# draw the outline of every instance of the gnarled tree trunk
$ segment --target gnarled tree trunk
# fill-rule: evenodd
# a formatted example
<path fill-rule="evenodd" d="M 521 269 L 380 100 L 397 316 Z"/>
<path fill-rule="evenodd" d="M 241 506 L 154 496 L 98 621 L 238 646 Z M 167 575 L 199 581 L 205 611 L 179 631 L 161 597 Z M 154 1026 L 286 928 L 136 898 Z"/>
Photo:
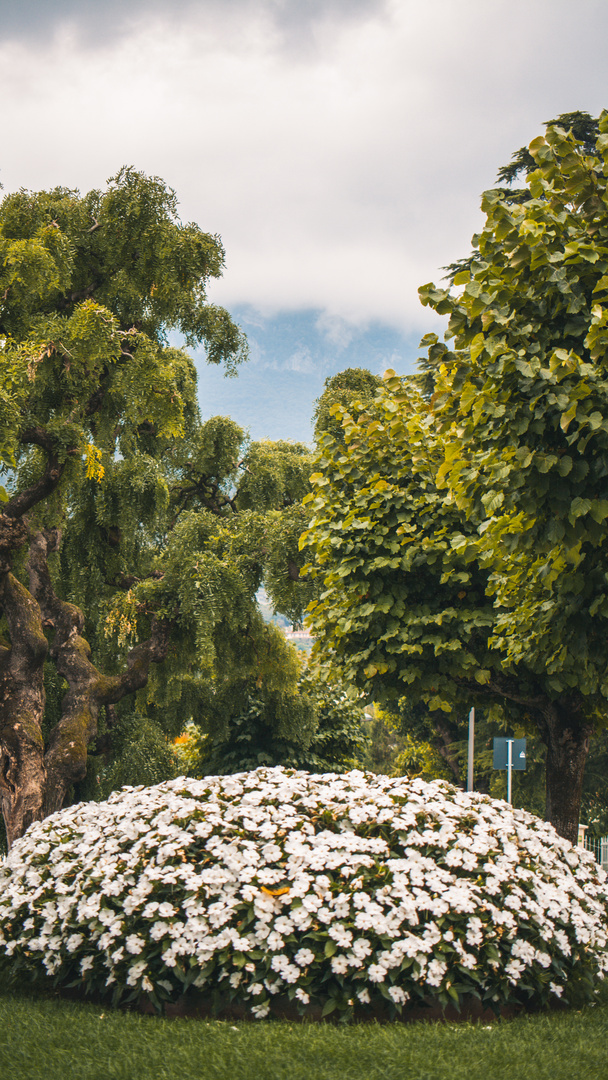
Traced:
<path fill-rule="evenodd" d="M 6 826 L 8 845 L 23 834 L 29 825 L 42 817 L 46 780 L 42 726 L 45 702 L 43 672 L 48 646 L 43 630 L 39 605 L 29 592 L 10 572 L 6 572 L 0 582 L 0 599 L 8 624 L 12 645 L 0 648 L 0 803 Z"/>
<path fill-rule="evenodd" d="M 28 566 L 30 588 L 29 592 L 6 567 L 0 574 L 0 598 L 9 627 L 10 645 L 0 646 L 0 799 L 9 846 L 24 833 L 30 824 L 61 808 L 69 787 L 86 776 L 88 746 L 96 736 L 99 711 L 146 685 L 151 663 L 161 662 L 167 655 L 170 627 L 166 621 L 152 620 L 150 638 L 129 651 L 125 672 L 107 677 L 92 664 L 89 645 L 82 636 L 84 617 L 79 608 L 58 598 L 53 588 L 46 557 L 60 545 L 60 533 L 56 530 L 36 532 L 30 543 Z M 62 715 L 44 747 L 42 735 L 44 700 L 43 671 L 47 653 L 69 686 L 62 703 Z M 50 649 L 43 629 L 54 631 Z"/>

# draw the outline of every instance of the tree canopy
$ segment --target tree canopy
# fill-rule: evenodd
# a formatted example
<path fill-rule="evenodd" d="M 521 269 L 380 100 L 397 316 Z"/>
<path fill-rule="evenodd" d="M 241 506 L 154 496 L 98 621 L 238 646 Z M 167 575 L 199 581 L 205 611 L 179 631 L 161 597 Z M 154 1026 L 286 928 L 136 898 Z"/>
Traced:
<path fill-rule="evenodd" d="M 0 797 L 10 843 L 32 821 L 58 808 L 86 775 L 89 749 L 97 753 L 117 719 L 114 706 L 139 692 L 137 708 L 148 721 L 182 722 L 214 696 L 226 696 L 244 679 L 281 681 L 286 711 L 296 691 L 297 676 L 279 663 L 285 647 L 264 623 L 254 597 L 263 581 L 272 599 L 296 620 L 308 600 L 309 585 L 300 580 L 297 535 L 304 523 L 301 499 L 307 489 L 308 449 L 300 444 L 253 442 L 227 417 L 201 421 L 196 396 L 196 369 L 186 352 L 169 344 L 169 333 L 179 332 L 188 345 L 204 344 L 209 362 L 222 363 L 230 374 L 246 355 L 246 340 L 227 312 L 206 301 L 207 281 L 221 274 L 225 257 L 219 238 L 178 220 L 175 194 L 160 180 L 123 168 L 104 191 L 83 195 L 67 189 L 10 195 L 0 204 L 0 347 L 2 351 L 0 418 L 3 501 L 0 505 Z"/>
<path fill-rule="evenodd" d="M 305 538 L 323 586 L 310 611 L 321 652 L 343 669 L 346 677 L 375 695 L 407 695 L 437 711 L 475 700 L 504 705 L 540 734 L 547 747 L 547 815 L 562 834 L 575 840 L 585 760 L 591 733 L 605 721 L 608 678 L 605 641 L 608 612 L 608 393 L 606 348 L 608 344 L 608 114 L 603 113 L 594 146 L 556 124 L 528 147 L 535 166 L 526 176 L 527 199 L 513 200 L 501 189 L 485 192 L 482 205 L 487 217 L 468 265 L 454 276 L 452 288 L 421 287 L 421 302 L 450 317 L 445 343 L 428 334 L 422 374 L 401 380 L 391 372 L 375 406 L 354 414 L 337 405 L 344 438 L 324 437 L 310 504 L 314 517 Z"/>

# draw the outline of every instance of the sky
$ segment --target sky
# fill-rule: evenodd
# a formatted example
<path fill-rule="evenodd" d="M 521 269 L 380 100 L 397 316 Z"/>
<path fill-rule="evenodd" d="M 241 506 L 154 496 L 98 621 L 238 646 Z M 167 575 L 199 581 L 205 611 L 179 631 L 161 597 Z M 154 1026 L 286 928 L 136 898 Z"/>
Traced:
<path fill-rule="evenodd" d="M 181 217 L 221 236 L 227 254 L 224 276 L 209 289 L 210 299 L 227 307 L 249 336 L 251 358 L 236 379 L 227 379 L 197 354 L 202 412 L 231 415 L 257 438 L 311 439 L 310 419 L 325 378 L 349 366 L 414 371 L 420 337 L 442 323 L 418 303 L 417 286 L 441 278 L 445 265 L 467 254 L 472 234 L 481 226 L 480 197 L 515 150 L 543 131 L 543 122 L 575 108 L 597 114 L 608 105 L 608 4 L 599 0 L 379 0 L 0 0 L 0 179 L 5 192 L 61 185 L 86 190 L 103 187 L 124 163 L 163 178 L 178 194 Z"/>

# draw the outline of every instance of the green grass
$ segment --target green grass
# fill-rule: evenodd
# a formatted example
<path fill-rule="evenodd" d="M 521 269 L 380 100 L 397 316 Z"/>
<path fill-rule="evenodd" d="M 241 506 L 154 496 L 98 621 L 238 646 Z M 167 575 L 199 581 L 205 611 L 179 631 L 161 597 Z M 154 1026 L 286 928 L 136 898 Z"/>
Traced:
<path fill-rule="evenodd" d="M 0 992 L 0 1077 L 12 1080 L 529 1080 L 601 1080 L 608 1075 L 608 1004 L 591 1005 L 581 1010 L 529 1016 L 489 1025 L 459 1024 L 318 1025 L 283 1022 L 238 1023 L 189 1019 L 171 1020 L 112 1011 L 99 1006 L 67 1002 L 54 996 Z"/>

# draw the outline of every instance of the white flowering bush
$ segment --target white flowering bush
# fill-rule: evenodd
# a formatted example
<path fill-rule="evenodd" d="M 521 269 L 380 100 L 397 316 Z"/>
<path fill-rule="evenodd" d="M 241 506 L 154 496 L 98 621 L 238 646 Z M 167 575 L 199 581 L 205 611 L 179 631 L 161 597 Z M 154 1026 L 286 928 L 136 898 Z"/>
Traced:
<path fill-rule="evenodd" d="M 180 778 L 149 788 L 123 788 L 104 803 L 79 803 L 31 826 L 0 867 L 0 974 L 28 974 L 117 999 L 148 995 L 157 1006 L 196 990 L 219 1008 L 235 1002 L 262 1018 L 279 1001 L 350 1015 L 388 1006 L 392 1014 L 421 1001 L 458 1002 L 471 993 L 496 1009 L 513 1002 L 542 1004 L 556 996 L 588 995 L 608 967 L 606 877 L 588 853 L 570 846 L 546 822 L 477 793 L 465 794 L 443 781 L 396 779 L 361 773 L 314 775 L 275 768 L 222 777 Z"/>

